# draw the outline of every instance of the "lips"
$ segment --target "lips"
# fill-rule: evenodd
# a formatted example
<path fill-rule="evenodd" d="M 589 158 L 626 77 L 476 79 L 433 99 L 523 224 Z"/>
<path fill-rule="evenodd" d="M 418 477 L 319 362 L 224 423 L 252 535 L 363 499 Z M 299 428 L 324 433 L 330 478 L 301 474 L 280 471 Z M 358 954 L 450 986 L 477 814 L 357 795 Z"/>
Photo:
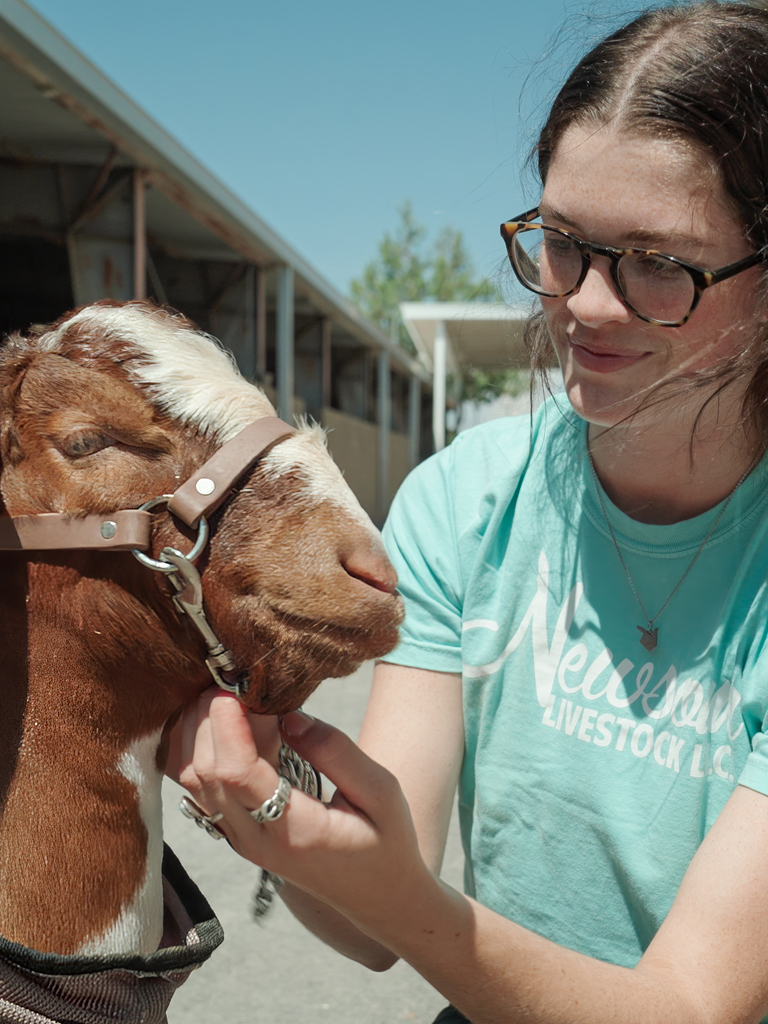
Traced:
<path fill-rule="evenodd" d="M 609 373 L 619 371 L 633 366 L 651 354 L 646 351 L 627 351 L 626 349 L 604 348 L 592 344 L 588 346 L 581 342 L 577 342 L 569 338 L 568 343 L 575 360 L 582 368 L 599 373 Z"/>

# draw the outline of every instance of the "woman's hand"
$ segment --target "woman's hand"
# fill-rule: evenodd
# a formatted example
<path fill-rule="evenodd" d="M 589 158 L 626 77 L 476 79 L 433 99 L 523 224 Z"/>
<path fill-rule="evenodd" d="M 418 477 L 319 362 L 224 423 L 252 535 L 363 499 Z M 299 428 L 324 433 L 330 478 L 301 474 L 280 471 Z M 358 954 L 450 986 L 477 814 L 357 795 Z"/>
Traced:
<path fill-rule="evenodd" d="M 195 799 L 202 795 L 201 782 L 197 775 L 193 760 L 197 743 L 200 738 L 197 763 L 203 771 L 210 772 L 211 766 L 203 763 L 204 751 L 212 751 L 211 744 L 205 742 L 204 738 L 210 727 L 208 712 L 213 697 L 223 692 L 216 687 L 212 686 L 184 708 L 179 718 L 172 725 L 169 736 L 169 750 L 165 772 L 168 776 L 188 789 Z M 259 715 L 246 712 L 245 717 L 250 728 L 254 744 L 259 756 L 276 768 L 281 742 L 277 717 L 270 715 Z"/>
<path fill-rule="evenodd" d="M 183 733 L 181 781 L 208 815 L 220 812 L 225 816 L 218 823 L 238 853 L 262 867 L 282 876 L 331 904 L 366 931 L 402 914 L 413 894 L 433 878 L 421 858 L 407 805 L 395 777 L 359 750 L 343 733 L 298 711 L 288 715 L 282 720 L 286 741 L 338 787 L 328 805 L 292 789 L 290 803 L 279 819 L 260 825 L 249 814 L 274 795 L 277 786 L 276 757 L 264 757 L 247 712 L 236 699 L 220 692 L 208 691 L 199 699 L 196 714 L 187 711 Z M 261 729 L 272 750 L 275 737 L 266 729 Z"/>
<path fill-rule="evenodd" d="M 768 948 L 764 926 L 768 905 L 764 851 L 768 835 L 768 800 L 740 786 L 716 822 L 689 869 L 669 916 L 636 969 L 617 967 L 557 946 L 441 884 L 423 863 L 407 806 L 395 777 L 364 754 L 341 732 L 298 712 L 284 717 L 286 740 L 338 787 L 329 806 L 295 790 L 281 818 L 259 825 L 248 813 L 275 794 L 278 775 L 269 760 L 259 754 L 247 713 L 232 696 L 206 693 L 201 699 L 193 721 L 194 751 L 181 777 L 194 781 L 193 796 L 207 813 L 223 812 L 221 825 L 237 852 L 318 897 L 375 942 L 405 959 L 476 1024 L 525 1021 L 529 1024 L 613 1024 L 630 1019 L 662 1024 L 762 1019 L 768 1007 L 765 965 Z"/>

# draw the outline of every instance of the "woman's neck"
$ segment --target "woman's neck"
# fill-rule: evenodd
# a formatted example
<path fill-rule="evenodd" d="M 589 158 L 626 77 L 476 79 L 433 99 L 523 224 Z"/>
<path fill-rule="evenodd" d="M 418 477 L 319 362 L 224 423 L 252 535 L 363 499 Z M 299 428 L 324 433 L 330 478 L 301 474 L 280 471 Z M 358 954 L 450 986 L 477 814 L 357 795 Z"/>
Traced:
<path fill-rule="evenodd" d="M 607 495 L 618 508 L 633 519 L 650 524 L 669 524 L 692 518 L 715 506 L 727 497 L 759 459 L 760 453 L 754 443 L 749 441 L 742 427 L 701 429 L 691 443 L 691 429 L 677 429 L 668 421 L 655 430 L 653 424 L 643 428 L 627 422 L 607 429 L 590 424 L 588 436 L 589 449 L 596 472 Z"/>

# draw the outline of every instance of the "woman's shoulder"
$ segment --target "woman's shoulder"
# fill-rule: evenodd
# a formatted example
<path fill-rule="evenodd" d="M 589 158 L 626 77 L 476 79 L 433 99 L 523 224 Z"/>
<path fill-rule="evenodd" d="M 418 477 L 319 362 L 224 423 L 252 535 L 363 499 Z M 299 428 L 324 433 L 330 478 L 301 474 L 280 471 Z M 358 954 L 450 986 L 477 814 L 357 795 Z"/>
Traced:
<path fill-rule="evenodd" d="M 536 464 L 539 453 L 545 450 L 551 453 L 553 449 L 565 452 L 575 443 L 582 444 L 581 433 L 573 428 L 577 418 L 563 395 L 550 396 L 531 414 L 494 419 L 461 432 L 447 448 L 428 459 L 414 470 L 414 474 L 436 474 L 452 477 L 464 485 L 472 480 L 495 480 L 504 487 Z"/>
<path fill-rule="evenodd" d="M 396 499 L 396 506 L 410 506 L 423 511 L 425 507 L 451 508 L 460 521 L 474 518 L 479 505 L 498 505 L 508 502 L 525 476 L 545 474 L 556 451 L 565 455 L 574 443 L 584 443 L 581 434 L 573 429 L 573 412 L 560 395 L 543 402 L 533 414 L 495 419 L 461 432 L 448 447 L 425 460 L 410 473 Z"/>

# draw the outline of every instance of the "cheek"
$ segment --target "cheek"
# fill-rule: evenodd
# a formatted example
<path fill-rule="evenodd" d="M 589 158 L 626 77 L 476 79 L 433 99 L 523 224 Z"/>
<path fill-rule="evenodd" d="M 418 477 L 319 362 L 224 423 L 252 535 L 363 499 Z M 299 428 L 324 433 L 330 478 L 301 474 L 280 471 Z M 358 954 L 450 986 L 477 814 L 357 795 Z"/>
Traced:
<path fill-rule="evenodd" d="M 757 335 L 760 327 L 760 318 L 757 312 L 758 300 L 754 292 L 749 295 L 739 281 L 726 281 L 705 292 L 689 323 L 674 331 L 676 335 L 674 347 L 680 354 L 681 361 L 688 359 L 692 368 L 700 369 L 712 366 L 745 350 Z"/>
<path fill-rule="evenodd" d="M 692 319 L 694 323 L 701 317 L 702 325 L 710 324 L 712 329 L 716 329 L 721 337 L 728 337 L 736 344 L 744 344 L 745 337 L 751 339 L 758 333 L 765 318 L 765 307 L 766 285 L 761 271 L 754 267 L 745 273 L 737 275 L 706 290 Z"/>
<path fill-rule="evenodd" d="M 547 298 L 539 296 L 546 324 L 553 343 L 558 344 L 558 339 L 562 344 L 567 312 L 566 299 Z"/>
<path fill-rule="evenodd" d="M 569 342 L 568 325 L 571 319 L 566 303 L 567 299 L 542 298 L 541 303 L 547 329 L 557 363 L 562 373 L 566 373 L 567 369 L 573 358 Z"/>

